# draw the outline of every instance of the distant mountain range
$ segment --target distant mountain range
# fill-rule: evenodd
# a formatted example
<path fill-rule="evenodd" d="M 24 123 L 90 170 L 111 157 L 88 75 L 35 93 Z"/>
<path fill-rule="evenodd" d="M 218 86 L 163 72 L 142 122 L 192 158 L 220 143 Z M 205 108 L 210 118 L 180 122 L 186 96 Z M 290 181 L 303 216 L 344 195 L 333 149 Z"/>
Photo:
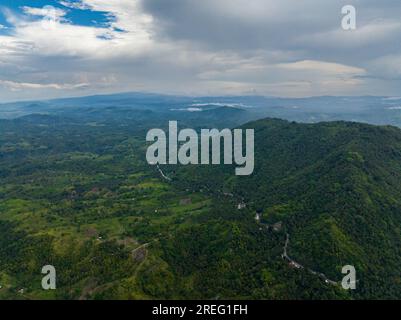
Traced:
<path fill-rule="evenodd" d="M 65 115 L 79 111 L 103 112 L 105 109 L 118 111 L 139 110 L 146 110 L 162 112 L 171 119 L 180 118 L 185 112 L 198 114 L 190 118 L 203 117 L 200 113 L 223 107 L 243 110 L 240 117 L 238 112 L 233 111 L 235 119 L 229 124 L 233 125 L 265 117 L 278 118 L 294 121 L 310 123 L 341 120 L 383 125 L 387 124 L 401 127 L 401 97 L 383 97 L 377 96 L 343 97 L 327 96 L 304 98 L 284 98 L 253 96 L 191 97 L 141 93 L 124 93 L 120 94 L 103 95 L 42 101 L 21 102 L 9 103 L 0 105 L 0 118 L 13 118 L 34 113 L 55 114 L 61 114 Z M 227 109 L 225 113 L 231 113 Z"/>

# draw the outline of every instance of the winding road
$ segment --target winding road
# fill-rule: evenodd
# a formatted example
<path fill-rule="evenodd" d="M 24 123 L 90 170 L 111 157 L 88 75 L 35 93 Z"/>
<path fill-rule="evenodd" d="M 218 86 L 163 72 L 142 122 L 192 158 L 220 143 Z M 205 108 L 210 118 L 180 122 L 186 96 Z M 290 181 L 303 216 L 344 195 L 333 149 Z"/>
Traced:
<path fill-rule="evenodd" d="M 170 182 L 173 180 L 166 175 L 164 173 L 161 169 L 159 165 L 160 164 L 157 164 L 157 168 L 161 175 L 164 179 Z"/>
<path fill-rule="evenodd" d="M 329 279 L 325 274 L 317 272 L 311 269 L 305 267 L 288 256 L 288 247 L 290 240 L 290 236 L 287 232 L 286 237 L 286 239 L 285 244 L 283 250 L 282 258 L 288 260 L 291 265 L 298 269 L 305 269 L 310 273 L 320 278 L 325 281 L 325 283 L 333 285 L 337 285 L 338 283 Z"/>
<path fill-rule="evenodd" d="M 330 284 L 335 286 L 339 284 L 338 283 L 334 281 L 329 279 L 326 275 L 305 267 L 288 256 L 288 248 L 290 240 L 290 236 L 287 232 L 286 236 L 286 239 L 285 244 L 283 248 L 283 251 L 282 258 L 286 260 L 290 263 L 290 265 L 296 268 L 297 269 L 303 269 L 307 270 L 310 274 L 314 275 L 322 279 L 325 283 Z M 170 182 L 173 180 L 166 175 L 165 175 L 161 168 L 160 168 L 159 164 L 157 164 L 157 168 L 163 178 L 164 179 Z M 222 193 L 222 194 L 226 196 L 229 195 L 232 197 L 235 195 Z M 257 219 L 258 223 L 264 225 L 264 224 L 260 222 L 260 216 L 259 214 L 259 219 Z M 209 188 L 205 186 L 206 189 L 209 190 Z M 150 244 L 144 244 L 146 245 L 144 246 L 148 245 Z"/>

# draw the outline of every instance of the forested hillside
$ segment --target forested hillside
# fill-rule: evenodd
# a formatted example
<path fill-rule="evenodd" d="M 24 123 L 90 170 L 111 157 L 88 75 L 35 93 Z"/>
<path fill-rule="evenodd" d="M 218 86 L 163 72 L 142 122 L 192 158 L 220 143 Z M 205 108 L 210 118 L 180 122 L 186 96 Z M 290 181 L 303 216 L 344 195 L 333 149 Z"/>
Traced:
<path fill-rule="evenodd" d="M 328 278 L 337 281 L 342 279 L 341 270 L 344 265 L 354 265 L 358 273 L 358 289 L 354 293 L 355 297 L 400 297 L 401 257 L 400 247 L 401 233 L 401 131 L 393 127 L 378 127 L 357 123 L 337 122 L 314 124 L 301 124 L 279 120 L 268 119 L 246 124 L 244 128 L 255 128 L 255 172 L 249 177 L 234 177 L 229 169 L 191 168 L 179 173 L 177 180 L 199 185 L 206 184 L 211 189 L 220 189 L 227 193 L 234 193 L 238 199 L 243 199 L 250 211 L 260 213 L 262 222 L 271 225 L 279 222 L 290 237 L 289 255 L 306 267 L 325 274 Z"/>
<path fill-rule="evenodd" d="M 10 299 L 64 298 L 69 299 L 144 299 L 163 298 L 222 299 L 226 298 L 281 299 L 339 299 L 401 297 L 401 277 L 400 227 L 401 223 L 401 130 L 391 127 L 382 127 L 342 122 L 304 124 L 268 119 L 246 124 L 243 128 L 255 128 L 255 171 L 251 177 L 235 177 L 233 168 L 225 166 L 162 166 L 162 170 L 171 180 L 166 180 L 156 167 L 148 165 L 145 160 L 146 147 L 145 140 L 146 129 L 167 124 L 168 120 L 161 115 L 153 117 L 153 112 L 139 111 L 124 113 L 94 110 L 68 116 L 34 115 L 12 120 L 0 120 L 0 297 Z M 41 290 L 41 267 L 49 263 L 57 268 L 57 291 Z M 344 291 L 339 284 L 342 278 L 341 269 L 345 265 L 354 265 L 357 271 L 357 291 Z M 228 109 L 222 109 L 197 122 L 198 127 L 207 126 L 212 118 L 217 126 L 223 126 L 225 121 L 217 118 L 220 112 L 227 116 Z M 294 267 L 282 255 L 288 238 L 287 254 L 305 268 Z M 326 282 L 319 272 L 338 284 Z M 185 119 L 190 124 L 197 119 Z"/>

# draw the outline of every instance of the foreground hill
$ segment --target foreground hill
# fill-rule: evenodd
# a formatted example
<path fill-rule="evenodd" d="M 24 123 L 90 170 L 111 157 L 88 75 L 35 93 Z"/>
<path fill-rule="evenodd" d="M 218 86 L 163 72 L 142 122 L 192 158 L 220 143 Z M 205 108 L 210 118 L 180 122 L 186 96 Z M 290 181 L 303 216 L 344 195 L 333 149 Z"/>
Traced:
<path fill-rule="evenodd" d="M 209 189 L 222 190 L 244 200 L 250 211 L 261 214 L 262 222 L 272 225 L 281 221 L 283 230 L 290 235 L 289 255 L 304 266 L 337 281 L 342 279 L 341 268 L 346 265 L 354 265 L 358 273 L 358 288 L 355 292 L 355 297 L 401 297 L 400 278 L 401 268 L 401 130 L 391 127 L 378 127 L 355 123 L 337 122 L 313 124 L 301 124 L 279 120 L 268 119 L 249 123 L 244 128 L 255 128 L 255 171 L 251 177 L 233 177 L 233 169 L 213 170 L 209 168 L 187 169 L 186 173 L 180 173 L 177 179 L 181 181 L 190 180 L 189 185 L 208 185 Z"/>

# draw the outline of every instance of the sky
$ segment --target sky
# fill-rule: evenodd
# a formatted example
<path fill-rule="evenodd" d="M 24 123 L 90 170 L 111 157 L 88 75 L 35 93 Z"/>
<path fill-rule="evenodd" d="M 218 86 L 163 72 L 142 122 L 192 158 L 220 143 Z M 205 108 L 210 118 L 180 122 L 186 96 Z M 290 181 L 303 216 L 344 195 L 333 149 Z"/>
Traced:
<path fill-rule="evenodd" d="M 0 0 L 0 102 L 134 91 L 189 95 L 256 95 L 294 97 L 329 95 L 368 95 L 401 96 L 401 0 L 302 0 L 48 0 Z M 353 5 L 356 9 L 357 29 L 345 31 L 342 27 L 343 5 Z"/>

